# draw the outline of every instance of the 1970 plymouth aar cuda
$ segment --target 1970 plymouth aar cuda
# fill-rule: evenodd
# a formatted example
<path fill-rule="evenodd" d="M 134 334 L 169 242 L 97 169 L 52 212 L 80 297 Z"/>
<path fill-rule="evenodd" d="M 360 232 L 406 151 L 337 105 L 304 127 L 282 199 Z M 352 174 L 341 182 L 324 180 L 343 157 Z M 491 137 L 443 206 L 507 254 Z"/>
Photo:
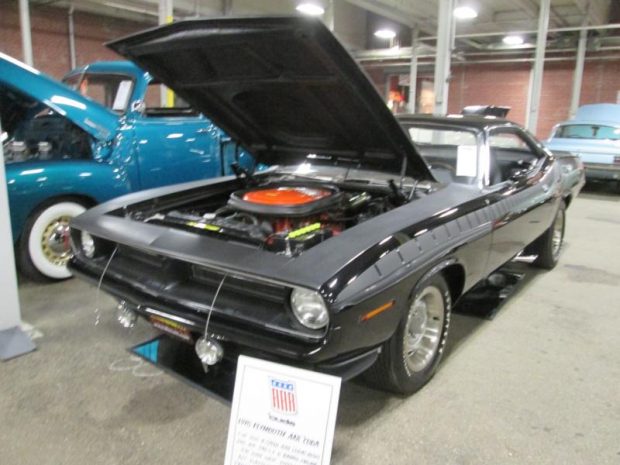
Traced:
<path fill-rule="evenodd" d="M 66 76 L 64 85 L 0 52 L 0 113 L 4 134 L 3 140 L 13 236 L 16 247 L 17 262 L 21 271 L 33 279 L 45 278 L 62 279 L 71 276 L 65 265 L 70 256 L 68 225 L 70 219 L 97 203 L 138 190 L 232 173 L 229 166 L 237 154 L 241 163 L 247 162 L 247 155 L 237 152 L 227 136 L 204 117 L 188 107 L 160 108 L 147 100 L 147 95 L 154 94 L 152 100 L 159 102 L 159 87 L 149 74 L 129 62 L 98 62 L 76 69 Z"/>
<path fill-rule="evenodd" d="M 409 394 L 428 382 L 440 360 L 449 331 L 451 306 L 468 290 L 528 246 L 538 256 L 537 265 L 548 269 L 556 265 L 564 234 L 565 208 L 582 183 L 566 191 L 560 162 L 549 151 L 515 125 L 497 119 L 404 117 L 399 124 L 350 55 L 321 22 L 300 18 L 227 18 L 181 22 L 140 33 L 111 43 L 111 48 L 142 66 L 219 125 L 269 169 L 257 174 L 241 169 L 236 176 L 157 189 L 120 198 L 90 210 L 73 220 L 71 237 L 75 253 L 70 268 L 119 299 L 119 319 L 130 325 L 138 314 L 179 338 L 196 344 L 196 352 L 205 366 L 242 353 L 350 377 L 367 370 L 370 378 L 386 389 Z M 438 182 L 410 139 L 415 140 L 438 176 L 443 169 L 444 182 Z"/>

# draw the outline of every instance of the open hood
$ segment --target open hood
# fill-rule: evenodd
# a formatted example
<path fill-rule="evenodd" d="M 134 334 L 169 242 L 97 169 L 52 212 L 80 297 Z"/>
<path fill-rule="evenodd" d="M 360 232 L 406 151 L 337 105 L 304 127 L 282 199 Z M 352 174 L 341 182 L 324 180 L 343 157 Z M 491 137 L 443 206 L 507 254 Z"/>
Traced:
<path fill-rule="evenodd" d="M 398 172 L 404 167 L 406 173 L 424 179 L 432 179 L 426 164 L 362 70 L 344 48 L 321 21 L 299 17 L 227 18 L 188 20 L 145 31 L 107 44 L 111 49 L 135 62 L 212 120 L 262 161 L 271 164 L 291 164 L 309 156 L 337 163 L 350 163 Z"/>
<path fill-rule="evenodd" d="M 43 110 L 43 105 L 68 119 L 95 138 L 99 140 L 109 141 L 113 138 L 118 124 L 118 116 L 104 106 L 87 98 L 72 90 L 60 82 L 53 79 L 3 53 L 0 53 L 0 117 L 4 125 L 6 120 L 6 131 L 15 123 L 16 115 L 24 115 L 31 112 Z"/>

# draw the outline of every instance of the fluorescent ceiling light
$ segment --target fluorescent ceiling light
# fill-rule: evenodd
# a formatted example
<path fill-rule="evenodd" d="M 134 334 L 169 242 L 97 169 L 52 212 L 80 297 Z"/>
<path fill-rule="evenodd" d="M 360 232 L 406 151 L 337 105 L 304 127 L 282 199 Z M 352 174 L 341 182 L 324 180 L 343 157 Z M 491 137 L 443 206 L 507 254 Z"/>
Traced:
<path fill-rule="evenodd" d="M 325 11 L 322 6 L 315 3 L 300 3 L 296 8 L 297 11 L 303 14 L 313 16 L 318 16 L 323 15 Z"/>
<path fill-rule="evenodd" d="M 396 32 L 393 30 L 385 28 L 386 29 L 380 29 L 375 32 L 374 35 L 379 38 L 384 39 L 394 39 L 396 36 Z"/>
<path fill-rule="evenodd" d="M 473 19 L 478 16 L 478 12 L 471 7 L 467 6 L 462 6 L 454 9 L 453 14 L 456 19 L 465 20 Z"/>
<path fill-rule="evenodd" d="M 522 36 L 514 35 L 506 35 L 502 40 L 504 44 L 509 45 L 521 45 L 525 42 Z"/>

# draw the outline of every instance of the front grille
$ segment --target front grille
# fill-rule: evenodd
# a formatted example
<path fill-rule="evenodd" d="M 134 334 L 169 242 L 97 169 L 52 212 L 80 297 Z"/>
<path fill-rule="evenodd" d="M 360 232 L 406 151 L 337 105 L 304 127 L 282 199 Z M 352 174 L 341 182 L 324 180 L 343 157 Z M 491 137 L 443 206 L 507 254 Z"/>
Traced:
<path fill-rule="evenodd" d="M 192 266 L 192 279 L 199 283 L 210 286 L 218 287 L 222 279 L 226 276 L 222 289 L 228 291 L 237 293 L 254 298 L 267 300 L 276 303 L 283 303 L 289 291 L 283 286 L 252 280 L 238 275 L 228 274 L 198 266 Z"/>
<path fill-rule="evenodd" d="M 211 321 L 216 325 L 228 326 L 251 333 L 268 335 L 275 333 L 292 341 L 317 341 L 325 335 L 326 329 L 312 330 L 301 325 L 288 308 L 287 304 L 291 287 L 206 267 L 120 245 L 114 257 L 110 262 L 103 281 L 104 287 L 116 289 L 115 295 L 136 305 L 171 311 L 181 316 L 185 315 L 203 318 L 212 309 Z M 93 264 L 102 272 L 112 252 L 93 260 Z M 217 290 L 225 275 L 226 277 L 214 302 Z M 98 281 L 101 276 L 92 276 Z"/>

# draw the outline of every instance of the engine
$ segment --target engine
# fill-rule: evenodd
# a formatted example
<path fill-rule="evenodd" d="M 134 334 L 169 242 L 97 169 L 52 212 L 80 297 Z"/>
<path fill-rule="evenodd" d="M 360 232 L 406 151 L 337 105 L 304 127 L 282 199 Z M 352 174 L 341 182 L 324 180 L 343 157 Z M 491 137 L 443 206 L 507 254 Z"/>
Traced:
<path fill-rule="evenodd" d="M 381 196 L 374 196 L 367 192 L 346 192 L 333 185 L 315 184 L 308 183 L 303 185 L 276 184 L 250 188 L 233 192 L 224 206 L 214 211 L 203 212 L 201 211 L 173 210 L 152 220 L 163 224 L 174 225 L 190 230 L 251 244 L 277 253 L 294 256 L 323 241 L 339 234 L 347 228 L 385 211 L 389 208 L 388 201 Z"/>
<path fill-rule="evenodd" d="M 90 140 L 86 133 L 58 114 L 46 114 L 23 122 L 11 136 L 6 135 L 6 141 L 3 140 L 4 163 L 32 161 L 43 161 L 55 159 L 85 159 L 90 158 L 91 151 Z"/>

